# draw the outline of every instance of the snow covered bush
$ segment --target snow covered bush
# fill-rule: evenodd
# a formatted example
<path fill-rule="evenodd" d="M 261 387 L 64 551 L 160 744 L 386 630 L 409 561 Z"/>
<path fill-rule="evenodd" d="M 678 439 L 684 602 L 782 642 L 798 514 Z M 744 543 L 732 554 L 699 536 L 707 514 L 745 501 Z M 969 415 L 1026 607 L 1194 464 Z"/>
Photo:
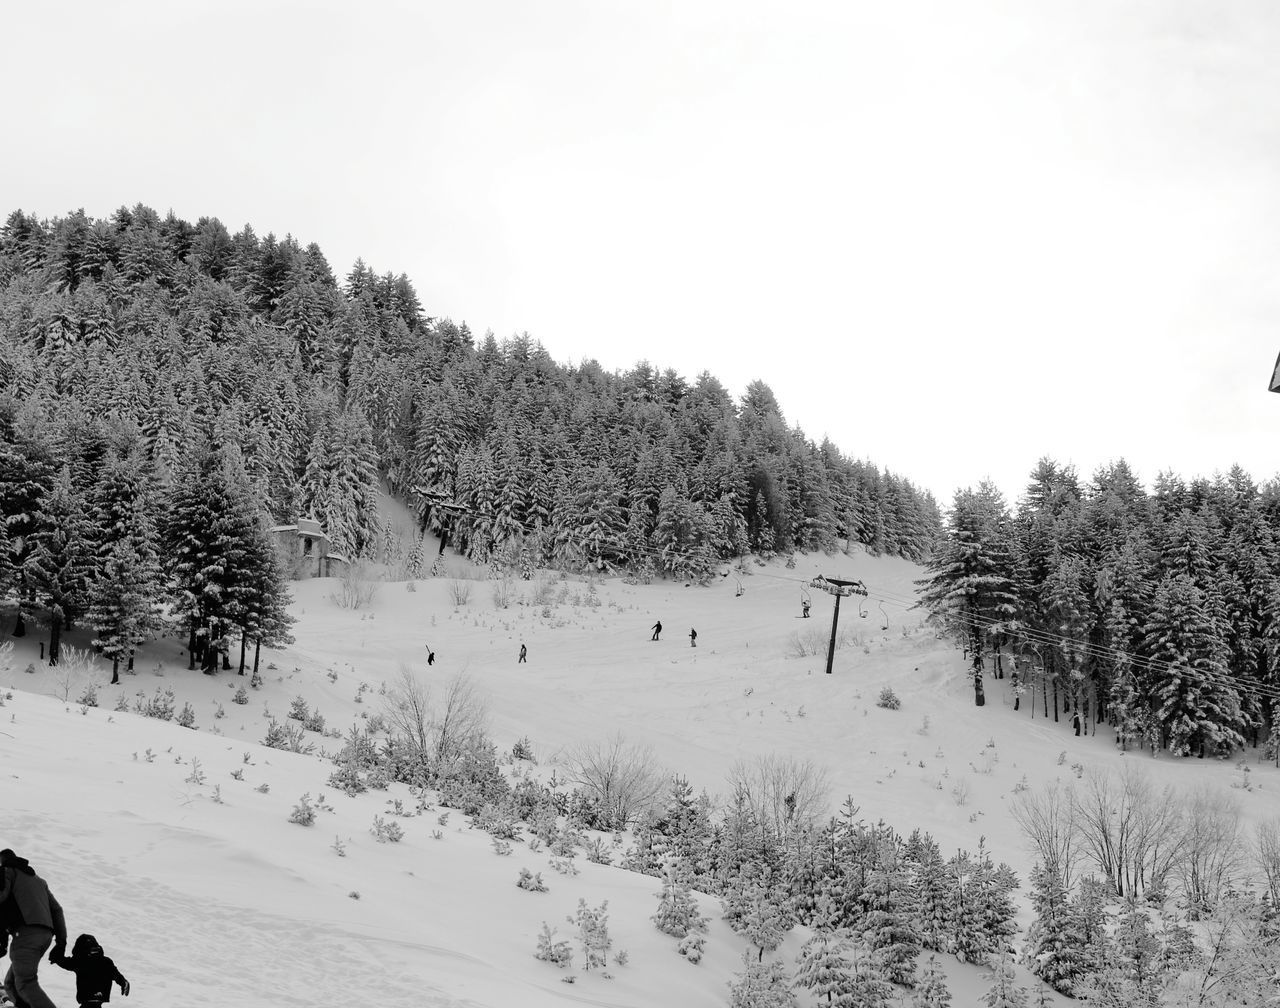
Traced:
<path fill-rule="evenodd" d="M 583 969 L 588 972 L 594 967 L 606 967 L 608 963 L 608 951 L 613 943 L 608 931 L 608 900 L 603 901 L 598 907 L 592 908 L 588 906 L 585 899 L 579 898 L 576 912 L 565 919 L 576 928 L 576 937 L 583 953 L 584 961 Z"/>
<path fill-rule="evenodd" d="M 241 705 L 246 705 L 248 702 L 248 694 L 244 685 L 240 684 L 236 690 L 232 699 L 234 703 Z"/>
<path fill-rule="evenodd" d="M 145 716 L 167 721 L 173 718 L 175 710 L 175 695 L 172 689 L 157 687 L 153 698 L 147 699 L 144 694 L 139 694 L 135 706 L 135 711 Z"/>
<path fill-rule="evenodd" d="M 186 702 L 176 718 L 176 723 L 184 728 L 195 729 L 195 713 L 190 703 Z"/>
<path fill-rule="evenodd" d="M 389 822 L 375 814 L 370 832 L 379 843 L 396 843 L 403 839 L 404 833 L 400 825 L 393 820 Z"/>
<path fill-rule="evenodd" d="M 316 816 L 316 808 L 311 804 L 310 793 L 305 793 L 294 808 L 289 818 L 289 822 L 307 826 L 313 826 Z"/>
<path fill-rule="evenodd" d="M 307 741 L 302 727 L 281 723 L 272 718 L 269 722 L 267 733 L 261 743 L 266 746 L 296 753 L 309 754 L 315 750 L 315 744 Z"/>
<path fill-rule="evenodd" d="M 563 969 L 571 965 L 572 957 L 572 949 L 568 940 L 556 940 L 556 929 L 552 928 L 544 921 L 537 940 L 537 948 L 533 956 L 538 960 L 551 963 Z"/>
<path fill-rule="evenodd" d="M 528 891 L 539 892 L 545 892 L 549 890 L 542 879 L 541 873 L 531 873 L 527 868 L 521 868 L 517 880 L 517 886 Z"/>
<path fill-rule="evenodd" d="M 520 760 L 524 760 L 535 763 L 537 763 L 532 748 L 532 744 L 527 737 L 520 737 L 513 746 L 511 753 L 513 759 Z"/>
<path fill-rule="evenodd" d="M 893 710 L 898 710 L 901 706 L 900 700 L 892 688 L 886 685 L 880 692 L 876 705 L 881 708 Z"/>
<path fill-rule="evenodd" d="M 699 963 L 703 955 L 705 947 L 705 937 L 697 932 L 690 932 L 681 939 L 677 946 L 677 954 L 683 956 L 691 964 L 695 965 Z"/>
<path fill-rule="evenodd" d="M 471 582 L 455 578 L 449 581 L 448 590 L 448 597 L 456 609 L 468 604 L 471 598 L 472 586 Z"/>
<path fill-rule="evenodd" d="M 353 610 L 358 610 L 370 604 L 376 596 L 378 588 L 377 583 L 370 580 L 367 567 L 362 562 L 354 562 L 347 565 L 342 574 L 338 591 L 330 595 L 331 600 L 341 608 Z"/>
<path fill-rule="evenodd" d="M 302 722 L 305 722 L 309 714 L 309 706 L 305 698 L 299 695 L 294 698 L 291 702 L 288 718 Z"/>

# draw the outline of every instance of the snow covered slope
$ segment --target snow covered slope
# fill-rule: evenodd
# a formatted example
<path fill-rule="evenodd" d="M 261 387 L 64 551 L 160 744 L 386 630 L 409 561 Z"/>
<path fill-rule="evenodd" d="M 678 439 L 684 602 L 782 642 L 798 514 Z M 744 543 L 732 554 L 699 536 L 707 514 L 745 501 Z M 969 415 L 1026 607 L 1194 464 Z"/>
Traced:
<path fill-rule="evenodd" d="M 327 762 L 260 746 L 270 714 L 282 720 L 298 695 L 339 730 L 380 709 L 379 691 L 407 663 L 436 685 L 465 670 L 487 694 L 499 747 L 527 735 L 545 773 L 566 746 L 616 733 L 653 746 L 663 764 L 715 795 L 736 759 L 774 752 L 811 759 L 831 775 L 833 808 L 850 794 L 865 818 L 932 832 L 945 851 L 977 847 L 979 836 L 1024 879 L 1032 861 L 1007 811 L 1016 785 L 1074 777 L 1073 764 L 1113 767 L 1135 759 L 1158 781 L 1229 783 L 1235 768 L 1211 761 L 1177 761 L 1116 753 L 1109 736 L 1075 739 L 1067 725 L 1013 710 L 1007 681 L 988 681 L 988 707 L 974 709 L 961 655 L 905 606 L 921 570 L 903 560 L 855 555 L 798 557 L 796 569 L 751 564 L 706 588 L 552 579 L 546 604 L 494 608 L 492 581 L 471 582 L 470 603 L 455 607 L 449 579 L 382 584 L 371 607 L 352 611 L 334 604 L 335 581 L 296 584 L 297 646 L 270 655 L 264 684 L 244 706 L 231 703 L 239 677 L 188 672 L 178 639 L 151 644 L 121 687 L 102 687 L 98 709 L 56 699 L 81 690 L 36 660 L 37 632 L 21 640 L 0 682 L 16 689 L 0 710 L 0 843 L 30 857 L 67 908 L 71 933 L 94 932 L 135 985 L 132 1006 L 297 1006 L 318 1004 L 711 1006 L 723 1004 L 744 945 L 705 903 L 713 920 L 703 963 L 690 967 L 648 920 L 656 905 L 656 880 L 581 861 L 579 876 L 561 876 L 520 843 L 505 857 L 457 811 L 396 819 L 406 833 L 401 843 L 377 843 L 369 827 L 405 789 L 347 797 L 326 786 Z M 579 900 L 608 901 L 614 948 L 628 950 L 630 963 L 565 985 L 562 972 L 531 957 L 543 920 L 561 928 Z M 863 579 L 872 592 L 864 607 L 845 599 L 840 624 L 852 640 L 836 653 L 834 675 L 823 674 L 832 599 L 813 592 L 813 619 L 800 620 L 801 585 L 816 573 Z M 193 706 L 198 731 L 112 709 L 119 694 L 153 696 L 160 687 Z M 1247 817 L 1276 814 L 1277 772 L 1253 761 L 1250 791 L 1237 791 Z M 957 1004 L 972 1003 L 983 986 L 980 969 L 948 963 Z M 287 821 L 301 795 L 329 804 L 310 828 Z M 73 1001 L 71 976 L 46 966 L 47 985 L 59 1003 Z M 551 891 L 531 894 L 514 885 L 520 867 L 541 872 Z M 874 702 L 886 684 L 899 694 L 901 710 L 881 709 Z M 791 960 L 804 937 L 797 931 L 779 952 Z M 807 657 L 797 657 L 796 635 L 813 635 Z M 660 618 L 666 630 L 654 643 L 647 628 Z M 528 664 L 515 662 L 521 642 L 528 646 Z M 517 597 L 538 586 L 515 581 Z M 425 667 L 428 643 L 438 659 Z"/>

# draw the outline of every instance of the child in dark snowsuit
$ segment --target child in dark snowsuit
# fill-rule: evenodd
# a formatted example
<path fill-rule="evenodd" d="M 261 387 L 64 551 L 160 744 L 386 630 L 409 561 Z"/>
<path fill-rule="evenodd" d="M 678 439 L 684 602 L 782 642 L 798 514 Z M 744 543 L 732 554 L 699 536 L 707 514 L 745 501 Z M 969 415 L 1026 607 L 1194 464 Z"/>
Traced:
<path fill-rule="evenodd" d="M 52 963 L 76 974 L 76 999 L 81 1008 L 99 1008 L 110 999 L 111 983 L 118 983 L 124 996 L 129 996 L 131 986 L 92 935 L 82 933 L 75 941 L 70 958 L 62 955 L 51 957 Z"/>

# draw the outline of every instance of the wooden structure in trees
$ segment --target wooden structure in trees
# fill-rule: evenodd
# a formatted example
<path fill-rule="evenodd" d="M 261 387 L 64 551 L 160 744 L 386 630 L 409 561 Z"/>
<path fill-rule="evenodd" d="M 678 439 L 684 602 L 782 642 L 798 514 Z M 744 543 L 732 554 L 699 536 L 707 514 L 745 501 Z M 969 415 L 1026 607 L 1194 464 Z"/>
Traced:
<path fill-rule="evenodd" d="M 349 558 L 334 550 L 319 521 L 313 518 L 299 518 L 295 524 L 273 526 L 269 530 L 274 539 L 286 572 L 292 579 L 338 576 L 349 563 Z"/>

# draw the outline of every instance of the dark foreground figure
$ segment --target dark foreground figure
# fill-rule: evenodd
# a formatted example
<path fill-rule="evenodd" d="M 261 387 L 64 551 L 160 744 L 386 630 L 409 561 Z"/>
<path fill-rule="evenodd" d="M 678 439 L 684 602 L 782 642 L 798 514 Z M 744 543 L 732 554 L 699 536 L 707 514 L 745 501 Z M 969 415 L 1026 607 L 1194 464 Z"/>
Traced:
<path fill-rule="evenodd" d="M 110 999 L 112 982 L 119 984 L 122 995 L 129 996 L 131 986 L 93 936 L 88 934 L 81 934 L 75 941 L 70 957 L 60 956 L 50 959 L 54 964 L 74 973 L 76 977 L 77 1001 L 81 1008 L 99 1008 Z"/>
<path fill-rule="evenodd" d="M 0 850 L 0 925 L 3 929 L 0 944 L 7 944 L 11 964 L 3 980 L 6 996 L 20 1008 L 57 1008 L 40 986 L 37 975 L 40 961 L 46 950 L 53 944 L 52 962 L 65 954 L 67 933 L 63 910 L 43 879 L 39 877 L 26 859 L 19 857 L 10 849 Z"/>
<path fill-rule="evenodd" d="M 658 641 L 660 638 L 660 634 L 662 630 L 662 625 L 659 620 L 651 629 L 654 630 L 650 641 Z"/>

